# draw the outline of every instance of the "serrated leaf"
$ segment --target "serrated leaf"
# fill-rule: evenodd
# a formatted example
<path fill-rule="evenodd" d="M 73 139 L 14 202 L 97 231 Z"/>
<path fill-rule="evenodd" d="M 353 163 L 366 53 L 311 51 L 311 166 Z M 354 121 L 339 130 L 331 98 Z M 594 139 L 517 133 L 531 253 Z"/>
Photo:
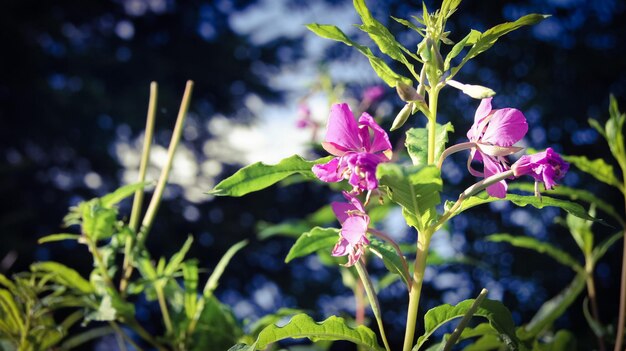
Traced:
<path fill-rule="evenodd" d="M 475 317 L 482 317 L 487 319 L 490 325 L 500 336 L 504 340 L 505 344 L 515 348 L 519 342 L 515 333 L 515 326 L 510 312 L 501 302 L 493 300 L 485 299 L 480 305 L 474 314 Z M 440 327 L 453 319 L 463 317 L 473 304 L 474 299 L 469 299 L 461 302 L 454 306 L 447 304 L 438 306 L 425 313 L 424 320 L 425 333 L 419 337 L 416 345 L 413 350 L 419 350 L 432 334 Z"/>
<path fill-rule="evenodd" d="M 497 25 L 482 33 L 476 40 L 460 64 L 452 69 L 450 77 L 454 76 L 465 63 L 488 49 L 495 44 L 496 41 L 503 35 L 527 25 L 533 25 L 549 17 L 549 15 L 535 14 L 530 14 L 522 17 L 513 22 L 508 22 Z"/>
<path fill-rule="evenodd" d="M 54 234 L 48 235 L 38 239 L 38 243 L 41 244 L 51 242 L 67 240 L 78 240 L 81 236 L 77 234 L 63 233 L 57 233 L 59 234 Z"/>
<path fill-rule="evenodd" d="M 580 205 L 570 201 L 544 196 L 540 199 L 534 196 L 526 196 L 515 194 L 507 194 L 504 199 L 489 196 L 485 191 L 481 193 L 464 200 L 462 204 L 461 209 L 457 214 L 464 210 L 483 204 L 499 201 L 510 201 L 516 205 L 522 207 L 529 205 L 539 209 L 547 206 L 558 207 L 573 215 L 586 220 L 597 221 L 602 221 L 589 215 L 585 209 Z"/>
<path fill-rule="evenodd" d="M 100 198 L 101 204 L 104 208 L 111 208 L 119 203 L 119 202 L 132 195 L 138 190 L 142 189 L 149 183 L 145 182 L 141 182 L 123 186 L 119 188 L 113 192 L 106 195 Z"/>
<path fill-rule="evenodd" d="M 203 295 L 205 298 L 211 295 L 217 286 L 218 282 L 226 267 L 235 254 L 240 250 L 247 245 L 248 241 L 244 240 L 237 243 L 230 247 L 227 251 L 222 257 L 214 269 L 209 278 L 203 290 Z"/>
<path fill-rule="evenodd" d="M 377 176 L 380 180 L 380 185 L 387 187 L 389 189 L 388 194 L 393 202 L 397 203 L 402 207 L 404 216 L 408 224 L 416 228 L 421 231 L 437 218 L 436 206 L 440 203 L 440 198 L 439 193 L 442 188 L 442 182 L 439 170 L 434 166 L 417 167 L 413 166 L 409 167 L 386 163 L 378 165 L 377 172 Z"/>
<path fill-rule="evenodd" d="M 586 156 L 570 156 L 562 155 L 563 159 L 577 167 L 580 170 L 591 175 L 600 181 L 622 190 L 622 183 L 616 178 L 613 166 L 608 164 L 602 159 L 589 160 Z"/>
<path fill-rule="evenodd" d="M 31 264 L 30 269 L 34 272 L 40 272 L 53 273 L 50 278 L 53 281 L 69 288 L 77 290 L 84 294 L 89 294 L 94 292 L 93 286 L 76 271 L 66 266 L 56 262 L 50 261 L 45 262 L 38 262 Z"/>
<path fill-rule="evenodd" d="M 486 240 L 494 242 L 505 242 L 514 246 L 533 250 L 551 257 L 558 262 L 573 269 L 575 271 L 579 272 L 585 269 L 571 256 L 566 252 L 548 243 L 540 241 L 532 237 L 522 236 L 515 236 L 508 234 L 493 234 L 486 237 Z"/>
<path fill-rule="evenodd" d="M 382 259 L 385 266 L 390 272 L 396 274 L 400 276 L 407 287 L 410 286 L 409 283 L 412 279 L 408 270 L 403 264 L 401 259 L 396 251 L 388 244 L 383 242 L 376 239 L 371 239 L 368 248 L 377 256 Z"/>
<path fill-rule="evenodd" d="M 518 333 L 521 339 L 525 340 L 533 338 L 546 328 L 552 325 L 555 320 L 558 319 L 577 298 L 581 292 L 585 289 L 586 283 L 586 274 L 584 273 L 578 273 L 570 284 L 559 294 L 544 303 L 528 324 L 524 326 L 523 330 Z"/>
<path fill-rule="evenodd" d="M 277 323 L 289 317 L 299 314 L 303 313 L 303 311 L 299 309 L 285 308 L 280 308 L 276 313 L 268 314 L 259 319 L 250 326 L 250 335 L 255 338 L 258 337 L 259 333 L 264 329 L 269 326 Z"/>
<path fill-rule="evenodd" d="M 272 165 L 268 165 L 261 162 L 254 163 L 239 170 L 231 176 L 223 180 L 212 189 L 208 194 L 219 196 L 226 196 L 239 197 L 257 191 L 264 189 L 294 174 L 300 174 L 311 179 L 316 179 L 311 169 L 314 165 L 327 162 L 333 157 L 331 156 L 312 161 L 307 161 L 297 154 L 282 160 L 278 164 Z"/>
<path fill-rule="evenodd" d="M 312 318 L 305 314 L 299 314 L 292 317 L 290 321 L 285 325 L 281 327 L 275 325 L 271 325 L 262 330 L 254 344 L 252 345 L 251 350 L 263 350 L 270 344 L 281 340 L 288 339 L 308 338 L 312 341 L 333 340 L 343 340 L 351 342 L 361 346 L 368 350 L 381 351 L 385 350 L 378 343 L 376 335 L 372 330 L 364 326 L 359 326 L 355 328 L 349 327 L 343 318 L 332 316 L 322 322 L 315 322 Z"/>
<path fill-rule="evenodd" d="M 339 236 L 340 230 L 335 228 L 326 228 L 316 227 L 301 235 L 291 248 L 285 260 L 286 264 L 287 263 L 296 258 L 302 257 L 323 249 L 332 249 L 338 240 Z"/>
<path fill-rule="evenodd" d="M 428 126 L 423 128 L 411 128 L 406 133 L 405 145 L 414 165 L 419 166 L 427 164 L 428 154 Z M 437 163 L 441 155 L 445 149 L 446 144 L 448 141 L 448 132 L 454 132 L 454 128 L 450 121 L 444 125 L 437 124 L 435 134 L 435 163 Z"/>

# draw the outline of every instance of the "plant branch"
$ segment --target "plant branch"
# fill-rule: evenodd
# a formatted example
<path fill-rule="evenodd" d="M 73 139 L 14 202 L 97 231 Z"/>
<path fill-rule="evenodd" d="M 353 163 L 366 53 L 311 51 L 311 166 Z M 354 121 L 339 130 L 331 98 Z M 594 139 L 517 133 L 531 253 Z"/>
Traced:
<path fill-rule="evenodd" d="M 190 103 L 192 90 L 194 85 L 192 81 L 187 81 L 186 88 L 182 100 L 170 143 L 166 163 L 163 168 L 154 192 L 143 220 L 142 225 L 137 238 L 137 247 L 143 247 L 147 236 L 150 230 L 159 207 L 166 184 L 168 179 L 176 149 L 180 141 L 184 123 Z"/>
<path fill-rule="evenodd" d="M 158 283 L 154 285 L 157 296 L 158 301 L 163 317 L 163 319 L 166 330 L 167 335 L 171 335 L 173 331 L 173 327 L 171 319 L 165 298 L 163 287 L 163 284 L 160 282 L 156 282 Z"/>
<path fill-rule="evenodd" d="M 379 303 L 372 283 L 367 271 L 362 262 L 358 260 L 355 265 L 357 271 L 360 277 L 368 297 L 372 310 L 377 321 L 378 327 L 384 344 L 387 351 L 391 351 L 390 347 L 387 340 L 382 320 L 382 316 Z"/>
<path fill-rule="evenodd" d="M 455 344 L 458 340 L 462 332 L 465 328 L 469 322 L 472 317 L 476 312 L 485 298 L 489 290 L 483 288 L 478 296 L 463 317 L 447 341 L 444 347 L 443 351 L 450 351 Z"/>
<path fill-rule="evenodd" d="M 158 86 L 156 82 L 150 83 L 150 91 L 149 104 L 146 121 L 142 153 L 139 169 L 138 182 L 143 183 L 145 179 L 154 130 L 154 125 L 156 114 L 158 90 Z M 129 235 L 126 239 L 124 253 L 123 270 L 122 268 L 123 275 L 120 284 L 120 291 L 122 295 L 125 295 L 128 282 L 132 273 L 132 249 L 134 238 Z M 138 229 L 139 221 L 145 191 L 143 188 L 136 191 L 134 197 L 129 223 L 129 227 L 132 229 L 133 233 L 137 233 Z"/>

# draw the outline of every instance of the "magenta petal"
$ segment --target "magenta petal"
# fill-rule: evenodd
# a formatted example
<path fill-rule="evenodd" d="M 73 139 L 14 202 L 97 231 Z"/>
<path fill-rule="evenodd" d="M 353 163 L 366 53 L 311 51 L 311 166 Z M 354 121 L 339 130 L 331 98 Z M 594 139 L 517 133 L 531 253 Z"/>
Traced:
<path fill-rule="evenodd" d="M 492 103 L 491 105 L 492 97 L 488 98 L 482 99 L 480 104 L 475 113 L 474 122 L 472 126 L 467 133 L 468 140 L 474 141 L 478 140 L 484 127 L 484 121 L 486 117 L 488 117 L 492 110 Z"/>
<path fill-rule="evenodd" d="M 507 147 L 513 145 L 524 137 L 528 130 L 526 119 L 522 112 L 516 109 L 510 108 L 506 108 L 504 109 L 496 110 L 490 120 L 481 139 L 482 143 L 488 143 L 494 145 L 503 146 Z"/>
<path fill-rule="evenodd" d="M 367 231 L 368 223 L 367 217 L 359 216 L 350 216 L 342 223 L 341 237 L 345 239 L 352 245 L 356 245 L 357 243 L 361 242 Z"/>
<path fill-rule="evenodd" d="M 484 175 L 486 179 L 491 176 L 505 171 L 504 167 L 489 157 L 484 157 L 483 161 L 484 163 Z M 487 193 L 491 196 L 500 198 L 504 198 L 506 196 L 507 188 L 507 184 L 505 180 L 502 180 L 488 187 L 487 188 Z"/>
<path fill-rule="evenodd" d="M 388 136 L 384 129 L 381 128 L 375 121 L 372 116 L 364 112 L 359 119 L 359 124 L 364 125 L 370 128 L 373 132 L 373 138 L 369 146 L 367 151 L 371 153 L 376 153 L 381 152 L 385 153 L 392 150 L 392 147 Z M 388 160 L 390 158 L 384 157 Z"/>
<path fill-rule="evenodd" d="M 345 199 L 349 201 L 353 208 L 354 209 L 359 211 L 360 212 L 365 213 L 365 210 L 362 203 L 361 203 L 357 197 L 349 193 L 350 192 L 343 191 L 342 193 Z"/>
<path fill-rule="evenodd" d="M 332 105 L 327 126 L 325 141 L 323 145 L 326 150 L 332 154 L 339 156 L 339 154 L 333 153 L 339 150 L 343 150 L 344 152 L 348 150 L 359 150 L 362 146 L 358 136 L 358 125 L 348 105 L 344 103 Z M 326 148 L 330 146 L 330 150 Z"/>
<path fill-rule="evenodd" d="M 339 162 L 339 158 L 334 158 L 327 163 L 315 165 L 312 168 L 313 173 L 321 180 L 325 182 L 340 182 L 343 178 L 342 174 L 346 167 L 340 167 Z"/>
<path fill-rule="evenodd" d="M 336 202 L 332 202 L 331 207 L 335 215 L 339 221 L 342 225 L 348 217 L 349 216 L 346 212 L 350 211 L 359 210 L 359 209 L 355 207 L 352 203 Z"/>
<path fill-rule="evenodd" d="M 334 247 L 331 253 L 332 255 L 336 257 L 340 256 L 344 256 L 348 254 L 351 248 L 349 243 L 346 239 L 342 238 L 341 237 Z"/>

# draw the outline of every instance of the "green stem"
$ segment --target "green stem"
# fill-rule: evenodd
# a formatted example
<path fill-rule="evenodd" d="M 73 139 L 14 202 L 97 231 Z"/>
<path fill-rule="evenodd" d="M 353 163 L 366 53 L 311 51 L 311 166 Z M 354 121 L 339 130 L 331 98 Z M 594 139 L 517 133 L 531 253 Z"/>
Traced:
<path fill-rule="evenodd" d="M 439 88 L 435 87 L 431 87 L 431 91 L 429 95 L 429 105 L 428 128 L 428 164 L 435 164 L 435 153 L 436 131 L 436 120 L 438 104 L 438 100 Z"/>
<path fill-rule="evenodd" d="M 478 296 L 465 314 L 452 334 L 451 334 L 444 347 L 444 351 L 450 351 L 455 344 L 472 317 L 476 312 L 485 298 L 489 290 L 483 288 Z"/>
<path fill-rule="evenodd" d="M 165 164 L 161 172 L 159 179 L 142 223 L 137 239 L 137 248 L 143 248 L 146 238 L 150 230 L 159 207 L 162 197 L 169 175 L 173 161 L 174 155 L 181 138 L 184 123 L 190 103 L 193 86 L 193 81 L 187 81 L 186 88 L 182 100 L 174 129 L 168 151 L 168 156 Z"/>
<path fill-rule="evenodd" d="M 356 262 L 355 267 L 360 277 L 366 292 L 373 312 L 378 325 L 379 330 L 384 344 L 387 351 L 391 351 L 390 347 L 388 343 L 384 329 L 380 307 L 373 285 L 369 276 L 366 269 L 360 260 Z"/>
<path fill-rule="evenodd" d="M 414 267 L 413 280 L 412 288 L 409 294 L 409 305 L 407 313 L 407 318 L 404 342 L 403 351 L 411 351 L 413 345 L 418 309 L 426 264 L 426 261 L 432 233 L 430 229 L 418 234 L 418 238 L 416 250 L 416 257 Z"/>
<path fill-rule="evenodd" d="M 599 325 L 601 322 L 599 316 L 599 311 L 597 301 L 594 277 L 593 276 L 594 267 L 593 262 L 591 257 L 587 258 L 586 256 L 586 263 L 585 267 L 586 275 L 586 280 L 587 292 L 589 299 L 591 303 L 591 309 L 592 317 Z M 598 340 L 598 351 L 605 351 L 606 347 L 602 335 L 596 335 Z"/>
<path fill-rule="evenodd" d="M 147 114 L 145 132 L 142 153 L 139 170 L 138 182 L 143 183 L 145 180 L 150 152 L 153 136 L 157 104 L 158 86 L 156 82 L 150 83 L 150 90 L 149 105 Z M 122 268 L 123 275 L 120 281 L 120 293 L 125 296 L 128 283 L 133 270 L 132 261 L 132 250 L 134 238 L 129 235 L 126 239 L 124 253 L 123 270 Z M 134 197 L 129 223 L 130 227 L 134 233 L 137 233 L 138 229 L 140 215 L 145 191 L 143 188 L 136 191 Z"/>
<path fill-rule="evenodd" d="M 624 334 L 624 330 L 626 317 L 626 228 L 624 231 L 623 243 L 622 258 L 622 266 L 621 279 L 620 290 L 619 309 L 618 322 L 616 334 L 617 333 L 614 351 L 622 351 Z M 626 177 L 626 169 L 622 168 L 622 172 Z M 623 189 L 626 189 L 626 178 L 625 180 Z M 625 205 L 626 203 L 626 195 L 625 197 Z"/>
<path fill-rule="evenodd" d="M 155 285 L 155 289 L 159 305 L 162 312 L 164 324 L 166 329 L 167 335 L 171 335 L 173 330 L 173 326 L 171 320 L 164 293 L 163 284 L 159 282 Z"/>

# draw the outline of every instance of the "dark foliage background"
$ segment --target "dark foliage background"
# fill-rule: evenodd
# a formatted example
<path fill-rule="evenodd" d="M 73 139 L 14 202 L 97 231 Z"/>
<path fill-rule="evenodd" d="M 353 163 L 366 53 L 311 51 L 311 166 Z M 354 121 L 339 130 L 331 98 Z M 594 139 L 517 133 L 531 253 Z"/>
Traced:
<path fill-rule="evenodd" d="M 204 142 L 216 136 L 204 125 L 217 114 L 249 124 L 258 117 L 245 99 L 252 93 L 268 102 L 291 104 L 295 116 L 294 93 L 266 83 L 284 67 L 298 67 L 306 52 L 301 34 L 290 33 L 294 21 L 318 19 L 282 13 L 258 25 L 284 28 L 284 33 L 262 41 L 254 39 L 255 30 L 239 30 L 231 18 L 246 13 L 259 14 L 278 5 L 298 15 L 322 6 L 330 13 L 346 10 L 346 1 L 317 1 L 305 4 L 298 1 L 185 1 L 163 0 L 57 1 L 5 0 L 0 11 L 0 38 L 5 48 L 0 56 L 0 228 L 0 271 L 7 274 L 27 269 L 33 260 L 58 260 L 88 273 L 88 254 L 83 247 L 68 244 L 36 245 L 37 237 L 64 230 L 59 226 L 67 208 L 81 200 L 104 194 L 120 185 L 124 174 L 123 152 L 115 145 L 133 142 L 143 130 L 150 81 L 160 82 L 156 143 L 167 146 L 185 79 L 196 81 L 190 123 L 197 127 L 185 135 L 185 144 L 198 160 L 211 160 L 211 153 L 203 149 Z M 538 150 L 550 145 L 567 154 L 606 158 L 609 149 L 585 121 L 590 117 L 606 120 L 609 92 L 623 102 L 626 94 L 626 11 L 624 3 L 616 0 L 588 1 L 581 0 L 467 1 L 449 24 L 456 41 L 472 28 L 482 30 L 530 12 L 548 13 L 554 16 L 534 28 L 525 28 L 506 37 L 464 69 L 457 80 L 489 86 L 498 92 L 494 107 L 514 106 L 525 112 L 531 127 L 525 143 Z M 520 323 L 528 320 L 544 300 L 556 294 L 573 278 L 573 273 L 534 253 L 481 241 L 484 236 L 500 231 L 540 237 L 575 253 L 575 246 L 568 233 L 552 222 L 563 213 L 552 210 L 538 212 L 506 205 L 476 210 L 454 221 L 442 245 L 486 263 L 485 267 L 453 265 L 430 269 L 424 307 L 475 296 L 484 285 L 505 302 Z M 285 188 L 275 187 L 241 199 L 222 198 L 190 201 L 182 184 L 170 186 L 168 199 L 160 212 L 149 243 L 156 256 L 172 254 L 191 232 L 197 239 L 190 254 L 212 268 L 228 247 L 242 238 L 254 238 L 256 220 L 275 222 L 309 213 L 326 203 L 331 191 L 314 184 L 299 184 Z M 337 272 L 322 266 L 313 257 L 286 266 L 283 261 L 292 239 L 254 241 L 229 267 L 217 294 L 242 318 L 254 319 L 279 307 L 300 307 L 314 311 L 318 317 L 351 311 L 353 303 Z M 614 324 L 617 314 L 620 250 L 614 247 L 596 270 L 602 321 Z M 450 89 L 442 97 L 442 120 L 453 120 L 457 128 L 452 141 L 462 140 L 478 103 Z M 406 302 L 401 288 L 392 286 L 382 297 L 395 345 L 400 342 Z M 582 350 L 594 341 L 582 315 L 581 298 L 558 323 L 579 335 Z M 389 15 L 407 17 L 420 9 L 416 4 L 390 0 L 369 2 L 376 17 L 385 22 Z M 570 172 L 564 183 L 593 191 L 623 210 L 619 195 L 583 174 Z M 329 64 L 356 62 L 362 65 L 365 60 L 348 47 L 331 44 L 318 56 Z M 447 165 L 448 194 L 451 198 L 474 179 L 463 174 L 463 156 L 459 155 L 457 165 Z M 366 85 L 377 83 L 369 69 L 334 78 L 347 83 L 348 93 L 357 96 Z M 225 177 L 241 166 L 234 160 L 220 161 L 216 178 Z M 138 317 L 147 324 L 158 309 L 145 303 Z M 398 37 L 409 48 L 419 39 L 406 33 Z M 398 111 L 400 100 L 389 90 L 386 98 L 394 104 L 392 112 Z M 599 240 L 613 229 L 598 228 Z M 389 25 L 397 31 L 405 31 L 395 22 Z M 414 233 L 406 233 L 404 240 L 412 240 Z M 154 324 L 148 326 L 156 332 L 162 326 Z M 351 23 L 334 23 L 347 29 Z"/>

